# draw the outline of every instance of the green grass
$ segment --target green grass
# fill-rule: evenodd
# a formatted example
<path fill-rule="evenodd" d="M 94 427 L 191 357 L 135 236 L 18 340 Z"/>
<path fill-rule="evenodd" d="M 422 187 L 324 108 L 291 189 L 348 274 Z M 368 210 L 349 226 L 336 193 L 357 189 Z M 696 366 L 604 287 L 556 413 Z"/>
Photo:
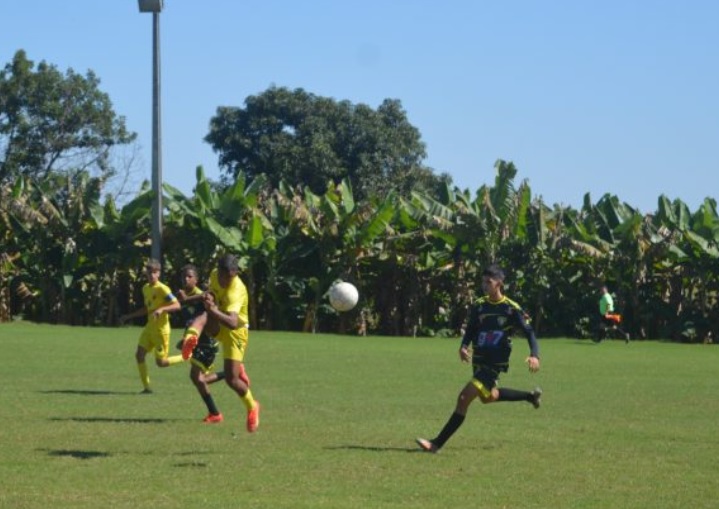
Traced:
<path fill-rule="evenodd" d="M 545 394 L 541 410 L 526 404 L 473 405 L 463 427 L 438 455 L 416 452 L 414 437 L 432 437 L 450 416 L 457 393 L 469 377 L 469 368 L 457 360 L 457 341 L 442 339 L 369 338 L 252 331 L 247 361 L 255 395 L 264 404 L 260 430 L 252 436 L 244 431 L 244 410 L 236 396 L 221 383 L 212 390 L 226 420 L 220 425 L 202 425 L 205 408 L 188 379 L 188 367 L 150 368 L 155 394 L 142 397 L 133 355 L 140 328 L 98 329 L 13 323 L 0 325 L 2 352 L 0 407 L 0 508 L 230 508 L 572 508 L 716 508 L 719 398 L 719 350 L 715 347 L 650 342 L 593 344 L 586 341 L 559 339 L 542 341 L 542 372 L 531 376 L 522 365 L 528 347 L 522 338 L 516 341 L 512 370 L 502 378 L 503 386 L 528 389 L 541 384 Z"/>

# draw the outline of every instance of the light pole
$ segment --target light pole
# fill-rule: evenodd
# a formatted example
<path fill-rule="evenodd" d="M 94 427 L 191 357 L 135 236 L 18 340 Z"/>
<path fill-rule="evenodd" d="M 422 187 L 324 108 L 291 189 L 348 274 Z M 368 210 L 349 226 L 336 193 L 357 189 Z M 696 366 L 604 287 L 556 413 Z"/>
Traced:
<path fill-rule="evenodd" d="M 160 13 L 163 8 L 163 0 L 138 0 L 140 13 L 151 12 L 153 16 L 153 93 L 152 116 L 152 188 L 154 196 L 151 217 L 151 257 L 161 262 L 162 216 L 162 174 L 161 139 L 161 112 L 160 89 L 160 20 Z"/>

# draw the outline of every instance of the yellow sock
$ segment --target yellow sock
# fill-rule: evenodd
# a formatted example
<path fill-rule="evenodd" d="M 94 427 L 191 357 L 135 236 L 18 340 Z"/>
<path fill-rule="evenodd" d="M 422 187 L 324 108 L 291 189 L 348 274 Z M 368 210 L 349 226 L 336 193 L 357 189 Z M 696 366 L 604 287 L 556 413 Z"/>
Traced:
<path fill-rule="evenodd" d="M 167 357 L 167 361 L 169 366 L 184 362 L 184 360 L 181 355 L 174 355 L 176 356 L 171 356 Z"/>
<path fill-rule="evenodd" d="M 140 377 L 142 383 L 145 389 L 150 389 L 150 380 L 148 371 L 147 366 L 145 362 L 142 362 L 137 364 Z"/>
<path fill-rule="evenodd" d="M 248 387 L 248 389 L 245 395 L 240 397 L 246 408 L 248 412 L 254 408 L 256 403 L 253 397 L 250 389 Z"/>

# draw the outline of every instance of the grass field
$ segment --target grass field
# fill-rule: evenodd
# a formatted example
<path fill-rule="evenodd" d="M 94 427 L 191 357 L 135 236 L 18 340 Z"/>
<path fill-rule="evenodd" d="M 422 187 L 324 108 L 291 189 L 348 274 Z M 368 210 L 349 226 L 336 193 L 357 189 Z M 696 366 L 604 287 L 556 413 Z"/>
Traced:
<path fill-rule="evenodd" d="M 650 342 L 600 344 L 566 339 L 542 340 L 542 372 L 531 376 L 522 365 L 528 347 L 523 339 L 516 340 L 512 370 L 502 378 L 502 385 L 526 390 L 540 384 L 544 390 L 543 406 L 537 411 L 526 403 L 473 405 L 463 427 L 437 456 L 417 451 L 413 438 L 433 436 L 450 416 L 456 395 L 469 376 L 469 368 L 457 360 L 458 341 L 443 339 L 371 338 L 252 331 L 247 361 L 255 395 L 264 404 L 260 428 L 253 436 L 244 432 L 244 409 L 236 396 L 222 384 L 213 386 L 215 398 L 226 419 L 224 423 L 204 426 L 205 407 L 188 379 L 189 367 L 150 368 L 155 394 L 142 396 L 133 355 L 140 328 L 78 328 L 15 323 L 0 325 L 2 351 L 0 405 L 0 507 L 7 508 L 399 508 L 714 508 L 719 506 L 718 456 L 719 382 L 719 348 Z"/>

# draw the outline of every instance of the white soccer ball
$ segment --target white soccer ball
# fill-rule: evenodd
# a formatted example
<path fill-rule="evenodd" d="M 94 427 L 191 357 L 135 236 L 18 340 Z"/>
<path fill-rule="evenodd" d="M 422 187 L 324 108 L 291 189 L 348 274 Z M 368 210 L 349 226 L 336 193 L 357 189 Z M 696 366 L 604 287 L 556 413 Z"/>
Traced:
<path fill-rule="evenodd" d="M 342 312 L 348 311 L 354 308 L 358 301 L 359 296 L 357 288 L 352 284 L 348 282 L 337 282 L 329 290 L 329 300 L 332 307 L 336 310 Z"/>

